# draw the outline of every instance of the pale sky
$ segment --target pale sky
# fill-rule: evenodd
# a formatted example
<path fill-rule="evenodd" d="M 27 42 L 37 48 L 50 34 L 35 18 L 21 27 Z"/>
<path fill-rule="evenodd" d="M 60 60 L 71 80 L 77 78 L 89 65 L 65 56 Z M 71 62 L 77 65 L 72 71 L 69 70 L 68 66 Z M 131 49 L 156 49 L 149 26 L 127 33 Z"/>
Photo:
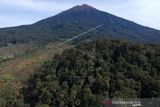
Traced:
<path fill-rule="evenodd" d="M 160 29 L 160 0 L 0 0 L 0 28 L 5 27 L 15 26 L 35 23 L 35 22 L 48 17 L 53 16 L 58 13 L 77 5 L 86 4 L 90 5 L 96 8 L 118 16 L 135 22 L 142 25 L 147 26 L 158 29 Z"/>

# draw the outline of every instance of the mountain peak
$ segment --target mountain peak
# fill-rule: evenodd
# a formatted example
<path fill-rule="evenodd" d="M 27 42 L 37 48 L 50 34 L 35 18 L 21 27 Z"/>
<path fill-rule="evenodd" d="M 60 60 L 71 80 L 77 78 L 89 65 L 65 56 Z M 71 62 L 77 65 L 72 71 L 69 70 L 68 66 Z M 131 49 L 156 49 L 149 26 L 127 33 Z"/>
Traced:
<path fill-rule="evenodd" d="M 86 4 L 84 4 L 79 7 L 83 8 L 93 8 L 93 7 Z"/>
<path fill-rule="evenodd" d="M 72 8 L 70 9 L 72 10 L 76 10 L 74 11 L 79 10 L 90 10 L 95 9 L 95 8 L 86 4 L 82 4 L 84 5 L 78 5 Z"/>

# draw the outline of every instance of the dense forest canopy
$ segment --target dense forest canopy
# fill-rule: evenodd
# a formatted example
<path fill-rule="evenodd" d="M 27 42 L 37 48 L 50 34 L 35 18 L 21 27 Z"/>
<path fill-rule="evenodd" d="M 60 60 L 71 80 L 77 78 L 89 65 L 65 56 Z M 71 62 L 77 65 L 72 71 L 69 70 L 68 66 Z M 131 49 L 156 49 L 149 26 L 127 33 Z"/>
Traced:
<path fill-rule="evenodd" d="M 38 107 L 59 107 L 63 106 L 68 107 L 72 106 L 79 107 L 99 107 L 103 105 L 102 102 L 107 98 L 156 98 L 160 97 L 160 50 L 160 46 L 156 45 L 136 44 L 123 41 L 113 40 L 98 40 L 96 41 L 92 41 L 88 43 L 84 43 L 77 46 L 76 45 L 76 49 L 69 49 L 65 51 L 60 55 L 56 55 L 52 60 L 46 61 L 40 69 L 38 69 L 34 75 L 32 75 L 22 90 L 22 94 L 24 98 L 25 103 Z M 83 50 L 83 52 L 89 53 L 91 56 L 82 53 L 77 50 Z"/>

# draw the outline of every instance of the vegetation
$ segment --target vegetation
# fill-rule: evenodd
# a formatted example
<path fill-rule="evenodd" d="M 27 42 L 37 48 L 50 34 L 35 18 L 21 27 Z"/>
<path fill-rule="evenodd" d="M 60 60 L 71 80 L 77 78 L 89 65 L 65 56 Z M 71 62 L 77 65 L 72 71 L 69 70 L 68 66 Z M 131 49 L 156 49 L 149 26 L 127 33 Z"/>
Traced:
<path fill-rule="evenodd" d="M 22 88 L 24 80 L 25 82 L 26 80 L 32 72 L 33 74 L 33 70 L 39 67 L 44 61 L 49 59 L 53 57 L 55 53 L 57 53 L 55 46 L 58 43 L 50 43 L 46 45 L 32 44 L 34 43 L 28 44 L 20 44 L 12 45 L 14 44 L 5 47 L 1 47 L 0 50 L 0 55 L 12 55 L 15 57 L 9 58 L 9 59 L 4 56 L 2 58 L 0 65 L 0 107 L 29 107 L 26 103 L 25 105 L 23 99 L 21 99 L 20 90 Z M 20 100 L 19 98 L 20 96 Z"/>
<path fill-rule="evenodd" d="M 102 106 L 102 102 L 107 98 L 159 98 L 160 96 L 160 71 L 160 46 L 152 45 L 138 44 L 128 43 L 123 41 L 113 40 L 100 40 L 96 41 L 93 41 L 89 43 L 84 43 L 75 47 L 78 49 L 71 49 L 64 51 L 61 55 L 57 55 L 51 60 L 45 62 L 41 68 L 37 70 L 35 74 L 31 76 L 22 90 L 22 94 L 24 98 L 25 103 L 30 104 L 31 107 L 59 107 L 63 106 L 68 107 L 72 106 L 79 107 L 98 107 Z M 83 52 L 90 53 L 91 56 L 85 55 L 77 50 L 82 50 Z"/>
<path fill-rule="evenodd" d="M 0 63 L 9 59 L 14 58 L 11 56 L 0 56 Z"/>
<path fill-rule="evenodd" d="M 30 43 L 15 44 L 9 44 L 6 46 L 0 47 L 0 56 L 9 56 L 13 58 L 21 56 L 25 54 L 28 54 L 33 52 L 44 47 L 46 45 L 44 43 L 32 42 L 28 42 Z"/>
<path fill-rule="evenodd" d="M 93 31 L 95 32 L 90 35 L 95 36 L 96 36 L 98 32 L 104 39 L 104 37 L 108 37 L 114 39 L 121 39 L 134 40 L 138 42 L 139 42 L 160 43 L 160 31 L 139 25 L 135 23 L 118 17 L 105 12 L 103 12 L 91 7 L 84 8 L 83 6 L 77 6 L 71 9 L 70 9 L 52 17 L 45 19 L 33 24 L 29 25 L 14 27 L 0 29 L 0 46 L 5 46 L 11 43 L 12 44 L 27 43 L 25 42 L 38 41 L 40 42 L 45 41 L 55 41 L 75 36 L 81 33 L 98 25 L 103 24 L 103 27 L 99 28 L 99 30 Z"/>
<path fill-rule="evenodd" d="M 0 78 L 0 107 L 7 107 L 13 105 L 14 101 L 16 100 L 16 96 L 17 92 L 15 87 L 12 85 L 10 81 L 14 80 L 13 79 L 11 75 L 6 74 L 5 76 L 4 74 L 4 76 Z"/>
<path fill-rule="evenodd" d="M 87 36 L 87 42 L 100 37 L 102 38 L 123 39 L 132 40 L 139 42 L 160 43 L 160 31 L 142 26 L 135 23 L 98 10 L 88 6 L 77 6 L 55 16 L 45 19 L 31 25 L 22 26 L 0 29 L 0 107 L 46 107 L 69 106 L 81 107 L 94 106 L 98 107 L 102 106 L 102 102 L 107 98 L 145 98 L 160 97 L 160 54 L 160 45 L 142 44 L 136 44 L 115 40 L 99 40 L 81 44 L 72 49 L 65 50 L 61 55 L 56 55 L 52 60 L 51 58 L 60 51 L 55 47 L 56 43 L 55 41 L 63 41 L 81 33 L 100 24 L 104 24 L 102 27 L 90 33 L 84 37 L 85 39 Z M 21 83 L 24 82 L 32 71 L 37 72 L 28 79 L 25 85 Z M 48 60 L 41 67 L 39 66 L 46 60 Z M 54 44 L 47 44 L 53 40 Z M 23 85 L 23 88 L 20 93 L 19 91 Z M 77 43 L 78 39 L 73 42 Z M 83 38 L 77 38 L 82 40 Z"/>

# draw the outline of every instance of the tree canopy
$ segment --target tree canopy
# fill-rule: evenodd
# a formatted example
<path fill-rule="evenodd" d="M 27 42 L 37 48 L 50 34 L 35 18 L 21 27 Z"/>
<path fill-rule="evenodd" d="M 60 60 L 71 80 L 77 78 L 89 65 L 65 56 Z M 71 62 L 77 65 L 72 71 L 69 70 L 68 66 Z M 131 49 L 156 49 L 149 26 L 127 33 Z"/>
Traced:
<path fill-rule="evenodd" d="M 41 68 L 37 70 L 35 74 L 31 76 L 24 87 L 22 92 L 24 99 L 24 101 L 32 106 L 41 107 L 59 107 L 63 106 L 66 107 L 74 106 L 77 107 L 99 107 L 103 105 L 103 101 L 107 98 L 149 98 L 160 97 L 160 60 L 160 46 L 153 45 L 139 44 L 130 43 L 122 41 L 116 40 L 98 40 L 87 43 L 84 43 L 77 46 L 76 45 L 76 49 L 69 49 L 65 51 L 60 55 L 56 55 L 53 59 L 45 62 Z M 89 56 L 77 50 L 84 50 L 82 51 L 91 54 Z"/>

